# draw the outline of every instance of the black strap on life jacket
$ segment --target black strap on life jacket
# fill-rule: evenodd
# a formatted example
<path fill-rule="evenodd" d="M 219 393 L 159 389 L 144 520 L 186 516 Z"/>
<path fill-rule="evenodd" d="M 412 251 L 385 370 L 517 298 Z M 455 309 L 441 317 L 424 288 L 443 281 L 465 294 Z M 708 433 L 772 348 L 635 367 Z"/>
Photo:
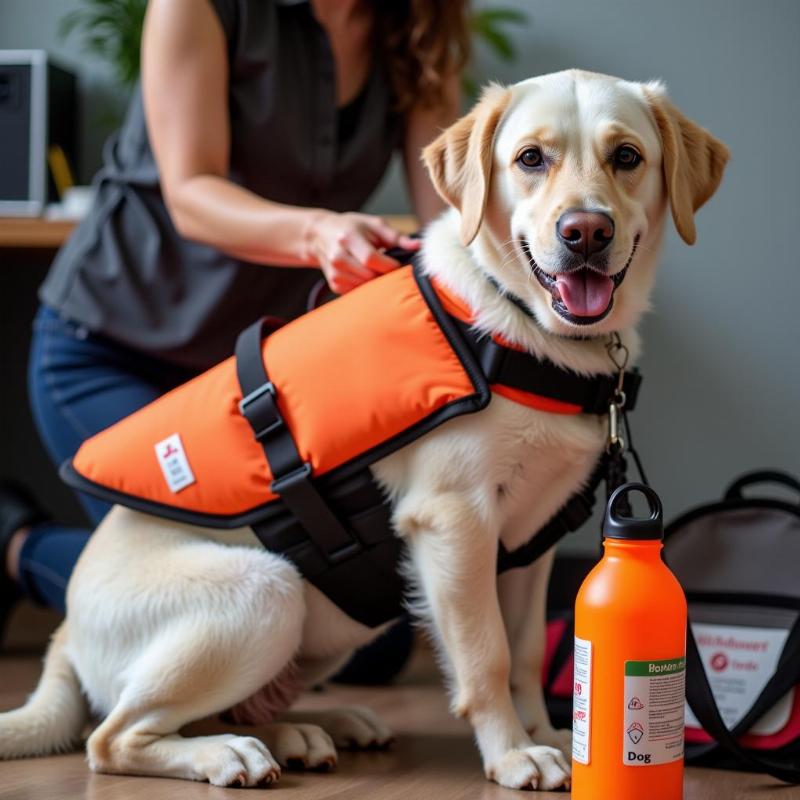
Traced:
<path fill-rule="evenodd" d="M 357 497 L 358 511 L 353 515 L 347 513 L 347 501 L 322 495 L 312 476 L 312 466 L 303 460 L 277 404 L 277 395 L 264 364 L 261 347 L 267 320 L 261 320 L 242 331 L 235 348 L 237 376 L 243 396 L 239 406 L 263 449 L 273 476 L 271 491 L 279 497 L 290 513 L 289 519 L 257 523 L 252 526 L 254 532 L 268 551 L 280 553 L 293 562 L 305 577 L 351 617 L 373 628 L 398 616 L 402 611 L 404 584 L 397 569 L 403 544 L 392 532 L 386 498 L 371 478 L 351 481 L 351 490 L 345 485 L 344 494 Z"/>
<path fill-rule="evenodd" d="M 501 573 L 513 568 L 528 566 L 534 562 L 569 533 L 576 531 L 591 518 L 596 501 L 596 492 L 607 473 L 607 458 L 604 453 L 584 487 L 570 497 L 561 509 L 533 536 L 525 543 L 510 552 L 500 542 L 498 555 L 497 572 Z"/>
<path fill-rule="evenodd" d="M 262 319 L 245 329 L 238 338 L 235 349 L 237 376 L 243 397 L 239 405 L 240 411 L 253 428 L 255 438 L 263 448 L 273 476 L 271 491 L 278 495 L 312 538 L 325 559 L 332 565 L 353 556 L 362 548 L 359 541 L 348 531 L 336 516 L 313 482 L 311 465 L 303 460 L 298 451 L 293 437 L 278 408 L 276 390 L 269 378 L 263 362 L 261 345 L 266 321 Z"/>
<path fill-rule="evenodd" d="M 548 360 L 539 359 L 532 354 L 503 346 L 463 321 L 453 318 L 464 339 L 478 360 L 489 384 L 499 384 L 580 407 L 583 413 L 602 415 L 608 413 L 609 402 L 614 395 L 617 385 L 617 377 L 609 375 L 584 376 L 558 366 Z M 641 381 L 641 373 L 635 369 L 625 372 L 623 383 L 626 412 L 634 409 Z"/>
<path fill-rule="evenodd" d="M 402 610 L 404 585 L 397 569 L 402 553 L 402 544 L 390 526 L 390 504 L 366 469 L 348 491 L 321 491 L 310 464 L 302 459 L 278 406 L 276 389 L 269 378 L 262 354 L 262 342 L 268 321 L 262 320 L 248 327 L 238 338 L 235 351 L 237 375 L 242 393 L 240 408 L 263 449 L 273 476 L 271 489 L 290 512 L 288 519 L 253 525 L 253 530 L 267 549 L 284 555 L 297 565 L 300 572 L 348 615 L 369 626 L 377 626 L 397 616 Z M 429 280 L 416 269 L 415 276 L 424 298 L 440 320 L 444 317 L 461 341 L 458 347 L 468 349 L 488 380 L 579 406 L 586 413 L 605 414 L 616 391 L 616 380 L 607 376 L 582 377 L 534 356 L 505 347 L 448 314 L 444 310 Z M 499 545 L 497 572 L 531 564 L 567 533 L 577 530 L 592 514 L 597 487 L 605 475 L 607 458 L 603 458 L 584 488 L 571 497 L 558 513 L 524 545 L 510 552 Z M 637 373 L 627 373 L 624 387 L 627 409 L 634 403 L 641 379 Z M 360 505 L 351 499 L 358 495 L 366 500 Z"/>

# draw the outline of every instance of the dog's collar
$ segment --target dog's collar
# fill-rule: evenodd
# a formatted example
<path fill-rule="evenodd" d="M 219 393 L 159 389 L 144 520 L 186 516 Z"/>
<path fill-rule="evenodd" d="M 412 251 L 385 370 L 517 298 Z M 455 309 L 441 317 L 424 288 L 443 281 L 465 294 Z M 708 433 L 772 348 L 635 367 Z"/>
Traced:
<path fill-rule="evenodd" d="M 482 276 L 495 290 L 501 297 L 507 300 L 511 303 L 536 325 L 537 328 L 547 335 L 563 339 L 575 341 L 586 341 L 600 338 L 609 334 L 598 334 L 594 336 L 584 334 L 575 336 L 563 334 L 548 330 L 542 324 L 531 308 L 519 297 L 507 289 L 498 281 L 478 265 L 477 269 Z M 615 332 L 610 335 L 614 336 Z"/>
<path fill-rule="evenodd" d="M 532 309 L 520 298 L 505 288 L 491 275 L 483 270 L 482 268 L 478 267 L 479 270 L 488 283 L 495 289 L 500 296 L 506 299 L 519 309 L 524 315 L 535 323 L 538 327 L 542 328 L 541 324 Z"/>
<path fill-rule="evenodd" d="M 451 319 L 468 349 L 476 360 L 493 392 L 513 401 L 539 410 L 561 414 L 576 414 L 585 413 L 603 415 L 608 413 L 610 403 L 621 388 L 626 394 L 628 410 L 633 408 L 641 379 L 639 371 L 624 372 L 621 387 L 619 374 L 604 374 L 582 375 L 523 349 L 497 335 L 491 335 L 474 328 L 474 312 L 465 301 L 450 290 L 438 278 L 425 276 L 417 268 L 417 277 L 420 288 L 428 303 L 438 305 Z"/>

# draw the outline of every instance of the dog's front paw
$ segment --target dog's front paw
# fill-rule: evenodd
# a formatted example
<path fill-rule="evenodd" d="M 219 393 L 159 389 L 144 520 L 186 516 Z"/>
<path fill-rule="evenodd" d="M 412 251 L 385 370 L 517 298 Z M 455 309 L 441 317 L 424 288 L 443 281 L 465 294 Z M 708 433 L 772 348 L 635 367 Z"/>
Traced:
<path fill-rule="evenodd" d="M 249 787 L 274 783 L 279 779 L 281 772 L 280 768 L 265 744 L 255 737 L 232 736 L 220 737 L 216 741 L 205 743 L 194 755 L 195 769 L 213 785 L 225 787 Z"/>
<path fill-rule="evenodd" d="M 314 712 L 314 721 L 330 734 L 337 747 L 344 749 L 385 749 L 393 742 L 394 738 L 391 731 L 374 711 L 368 708 L 359 706 Z"/>
<path fill-rule="evenodd" d="M 538 745 L 546 745 L 558 749 L 564 754 L 568 761 L 572 758 L 572 731 L 569 729 L 555 729 L 548 725 L 542 726 L 530 732 L 531 737 Z"/>
<path fill-rule="evenodd" d="M 494 764 L 487 768 L 486 773 L 488 778 L 507 788 L 549 791 L 560 788 L 569 789 L 571 770 L 569 763 L 560 749 L 542 745 L 534 745 L 523 749 L 516 749 L 508 751 Z"/>
<path fill-rule="evenodd" d="M 334 769 L 337 764 L 337 754 L 333 739 L 318 725 L 286 722 L 270 724 L 262 727 L 259 732 L 280 764 L 291 769 L 307 769 L 325 771 Z"/>

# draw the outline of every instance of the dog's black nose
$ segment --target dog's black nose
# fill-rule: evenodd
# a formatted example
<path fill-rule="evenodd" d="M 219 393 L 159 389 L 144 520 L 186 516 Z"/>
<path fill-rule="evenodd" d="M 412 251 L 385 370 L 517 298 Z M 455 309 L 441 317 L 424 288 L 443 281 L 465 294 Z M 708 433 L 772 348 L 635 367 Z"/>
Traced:
<path fill-rule="evenodd" d="M 558 237 L 570 251 L 583 255 L 586 260 L 592 255 L 601 251 L 613 240 L 615 228 L 613 220 L 605 213 L 598 211 L 571 210 L 564 213 L 557 222 L 556 229 Z"/>

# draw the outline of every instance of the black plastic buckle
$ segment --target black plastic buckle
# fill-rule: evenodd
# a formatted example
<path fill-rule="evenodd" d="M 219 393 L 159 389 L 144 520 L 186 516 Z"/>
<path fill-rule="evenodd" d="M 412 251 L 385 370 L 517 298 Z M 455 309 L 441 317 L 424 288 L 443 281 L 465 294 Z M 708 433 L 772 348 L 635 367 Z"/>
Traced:
<path fill-rule="evenodd" d="M 309 462 L 304 462 L 300 467 L 272 480 L 270 488 L 273 493 L 279 496 L 291 491 L 300 481 L 304 481 L 309 479 L 312 473 L 312 468 Z"/>
<path fill-rule="evenodd" d="M 284 425 L 284 421 L 280 415 L 276 401 L 277 396 L 275 388 L 271 381 L 268 381 L 244 397 L 239 403 L 239 411 L 250 423 L 254 431 L 255 439 L 259 441 L 268 436 L 274 431 Z M 260 423 L 265 417 L 268 421 L 264 424 Z"/>
<path fill-rule="evenodd" d="M 295 500 L 301 502 L 305 499 L 306 503 L 310 498 L 303 496 L 303 492 L 308 492 L 309 488 L 316 494 L 314 487 L 309 485 L 312 472 L 312 468 L 309 462 L 304 462 L 301 466 L 273 480 L 270 487 L 272 492 L 281 497 L 290 497 L 295 493 Z M 347 559 L 363 549 L 361 542 L 350 534 L 350 541 L 334 549 L 329 550 L 312 536 L 312 538 L 324 553 L 325 558 L 331 564 L 336 564 Z"/>

